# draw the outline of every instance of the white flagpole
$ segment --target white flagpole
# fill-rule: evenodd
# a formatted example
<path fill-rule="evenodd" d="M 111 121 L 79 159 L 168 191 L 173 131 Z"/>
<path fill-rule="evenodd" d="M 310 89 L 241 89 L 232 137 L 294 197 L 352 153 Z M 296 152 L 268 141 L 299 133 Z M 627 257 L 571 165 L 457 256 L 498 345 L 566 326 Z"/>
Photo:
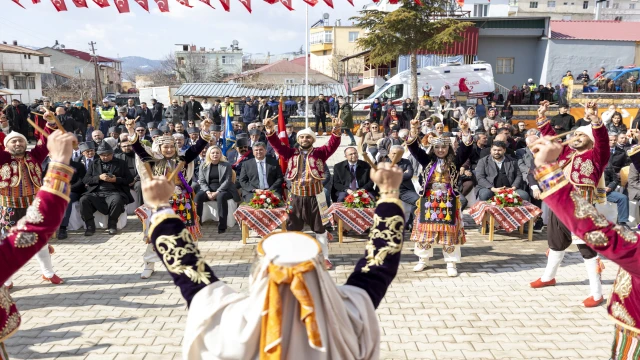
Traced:
<path fill-rule="evenodd" d="M 305 128 L 309 127 L 308 111 L 309 107 L 309 71 L 308 73 L 309 65 L 309 36 L 308 13 L 308 6 L 309 5 L 305 4 L 305 107 L 304 111 L 305 117 Z"/>

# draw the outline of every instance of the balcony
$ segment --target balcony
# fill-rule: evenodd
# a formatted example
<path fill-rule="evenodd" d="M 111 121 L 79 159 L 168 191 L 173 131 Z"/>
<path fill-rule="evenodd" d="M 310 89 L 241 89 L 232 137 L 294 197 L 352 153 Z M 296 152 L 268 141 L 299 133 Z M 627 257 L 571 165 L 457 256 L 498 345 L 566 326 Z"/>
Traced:
<path fill-rule="evenodd" d="M 395 76 L 398 72 L 397 67 L 387 68 L 389 67 L 381 67 L 379 68 L 371 69 L 363 71 L 363 77 L 364 79 L 368 79 L 380 77 L 385 77 L 383 76 L 389 75 L 390 77 Z"/>

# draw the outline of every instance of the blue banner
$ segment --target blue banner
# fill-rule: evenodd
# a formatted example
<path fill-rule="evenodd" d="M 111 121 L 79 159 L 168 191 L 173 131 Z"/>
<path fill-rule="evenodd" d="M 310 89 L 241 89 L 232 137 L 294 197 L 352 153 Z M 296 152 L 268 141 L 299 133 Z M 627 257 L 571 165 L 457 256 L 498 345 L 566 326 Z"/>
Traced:
<path fill-rule="evenodd" d="M 223 140 L 222 153 L 226 156 L 228 150 L 235 146 L 236 138 L 234 131 L 233 132 L 232 119 L 227 112 L 224 131 L 222 139 Z"/>

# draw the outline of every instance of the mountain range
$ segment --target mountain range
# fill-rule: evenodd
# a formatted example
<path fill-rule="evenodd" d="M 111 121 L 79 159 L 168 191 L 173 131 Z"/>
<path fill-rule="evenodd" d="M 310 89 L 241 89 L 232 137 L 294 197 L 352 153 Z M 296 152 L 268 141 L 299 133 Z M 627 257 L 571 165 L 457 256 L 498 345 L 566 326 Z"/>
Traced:
<path fill-rule="evenodd" d="M 118 59 L 122 61 L 122 70 L 124 73 L 143 72 L 150 72 L 159 69 L 161 66 L 161 60 L 156 60 L 148 59 L 143 57 L 135 56 L 128 56 Z"/>

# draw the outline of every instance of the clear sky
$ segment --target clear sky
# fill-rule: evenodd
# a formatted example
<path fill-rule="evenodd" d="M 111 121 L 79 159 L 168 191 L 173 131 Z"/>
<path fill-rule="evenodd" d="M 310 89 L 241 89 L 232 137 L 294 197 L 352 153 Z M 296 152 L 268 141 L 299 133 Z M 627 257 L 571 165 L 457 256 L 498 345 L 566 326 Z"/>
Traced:
<path fill-rule="evenodd" d="M 265 53 L 269 51 L 273 54 L 299 50 L 305 39 L 305 9 L 308 5 L 301 0 L 292 0 L 294 11 L 289 11 L 280 3 L 271 5 L 261 0 L 253 0 L 250 14 L 238 0 L 231 0 L 230 12 L 225 12 L 218 0 L 210 0 L 215 10 L 197 0 L 190 0 L 191 10 L 174 0 L 169 1 L 170 13 L 160 13 L 154 1 L 149 0 L 150 13 L 145 12 L 134 0 L 129 0 L 130 14 L 119 14 L 112 0 L 108 0 L 111 7 L 101 9 L 91 0 L 87 0 L 89 8 L 76 8 L 71 0 L 65 0 L 68 11 L 58 13 L 49 0 L 34 5 L 31 0 L 20 0 L 27 11 L 10 1 L 5 0 L 0 17 L 0 40 L 10 44 L 15 39 L 20 44 L 42 47 L 54 45 L 56 39 L 68 48 L 88 51 L 90 41 L 96 41 L 97 54 L 110 57 L 140 56 L 152 59 L 160 59 L 173 50 L 174 44 L 189 43 L 208 48 L 214 47 L 229 46 L 232 40 L 237 40 L 245 53 Z M 324 12 L 329 13 L 332 26 L 337 18 L 342 20 L 342 25 L 350 24 L 348 19 L 370 1 L 364 0 L 354 0 L 354 8 L 345 0 L 334 0 L 334 9 L 330 8 L 322 0 L 314 7 L 309 7 L 309 24 L 321 19 Z"/>

